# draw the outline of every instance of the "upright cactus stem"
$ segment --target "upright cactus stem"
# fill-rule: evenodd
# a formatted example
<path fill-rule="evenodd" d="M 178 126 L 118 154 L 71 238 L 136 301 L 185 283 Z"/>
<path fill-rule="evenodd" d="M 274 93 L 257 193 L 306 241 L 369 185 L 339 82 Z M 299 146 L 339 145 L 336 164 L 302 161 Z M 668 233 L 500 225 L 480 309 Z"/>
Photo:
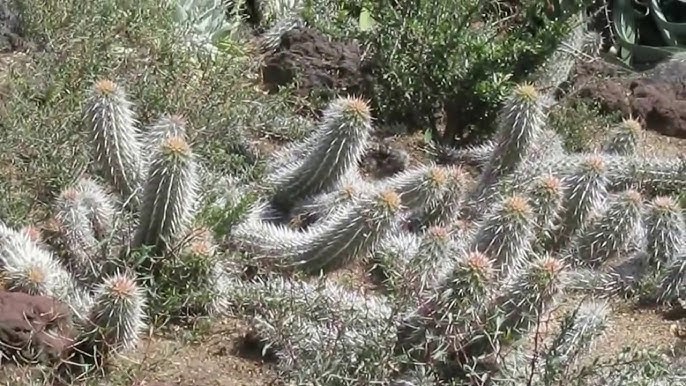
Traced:
<path fill-rule="evenodd" d="M 647 233 L 647 243 L 646 247 L 648 254 L 649 264 L 652 266 L 658 266 L 663 265 L 673 260 L 681 250 L 686 251 L 686 225 L 682 214 L 682 210 L 676 200 L 670 197 L 664 196 L 658 196 L 649 203 L 645 224 Z"/>
<path fill-rule="evenodd" d="M 142 183 L 143 163 L 142 154 L 136 126 L 137 122 L 132 107 L 132 103 L 128 101 L 124 90 L 115 83 L 107 79 L 96 82 L 85 105 L 84 120 L 89 130 L 94 150 L 94 157 L 104 175 L 123 197 L 125 201 L 130 201 L 135 206 L 139 203 L 136 193 Z"/>
<path fill-rule="evenodd" d="M 590 155 L 581 162 L 575 172 L 565 177 L 563 181 L 566 186 L 563 201 L 563 209 L 556 233 L 556 249 L 565 245 L 578 232 L 588 225 L 589 220 L 599 213 L 604 205 L 608 193 L 607 188 L 609 182 L 606 174 L 607 170 L 606 163 L 600 155 Z"/>
<path fill-rule="evenodd" d="M 542 107 L 541 98 L 535 87 L 529 84 L 518 85 L 507 101 L 499 117 L 495 148 L 487 165 L 481 176 L 477 187 L 474 193 L 475 198 L 479 200 L 486 199 L 492 195 L 490 191 L 499 179 L 514 172 L 528 156 L 532 144 L 541 135 L 545 117 Z"/>
<path fill-rule="evenodd" d="M 536 238 L 540 244 L 544 246 L 552 240 L 556 223 L 559 221 L 564 191 L 562 180 L 552 175 L 544 175 L 535 180 L 529 191 L 530 200 L 536 218 L 535 222 L 537 227 L 536 234 Z"/>
<path fill-rule="evenodd" d="M 348 97 L 337 99 L 325 110 L 322 123 L 313 137 L 309 139 L 309 154 L 305 155 L 304 159 L 293 164 L 287 164 L 281 169 L 275 172 L 271 179 L 274 190 L 272 201 L 274 205 L 284 211 L 288 211 L 298 202 L 308 197 L 331 190 L 359 161 L 366 147 L 372 128 L 371 122 L 372 118 L 369 108 L 366 102 L 358 98 Z"/>
<path fill-rule="evenodd" d="M 530 258 L 532 251 L 532 243 L 534 239 L 534 219 L 532 209 L 524 196 L 514 195 L 503 200 L 486 218 L 483 224 L 479 227 L 473 244 L 473 248 L 492 257 L 495 261 L 497 269 L 507 272 L 515 271 L 526 263 Z"/>
<path fill-rule="evenodd" d="M 158 148 L 152 158 L 144 191 L 139 225 L 134 236 L 132 247 L 136 248 L 144 245 L 153 246 L 160 250 L 170 247 L 175 238 L 187 231 L 196 210 L 198 191 L 198 178 L 196 161 L 189 144 L 182 137 L 174 136 L 166 139 Z"/>
<path fill-rule="evenodd" d="M 113 354 L 121 354 L 134 348 L 139 341 L 146 327 L 146 317 L 145 310 L 146 304 L 145 293 L 128 274 L 116 274 L 107 278 L 98 287 L 95 292 L 94 303 L 87 318 L 82 324 L 81 331 L 71 352 L 72 357 L 62 363 L 59 372 L 71 378 L 105 366 Z"/>
<path fill-rule="evenodd" d="M 633 155 L 636 150 L 637 143 L 640 137 L 641 130 L 641 124 L 637 121 L 633 119 L 625 119 L 612 131 L 607 141 L 603 147 L 603 151 L 608 154 L 624 156 Z"/>

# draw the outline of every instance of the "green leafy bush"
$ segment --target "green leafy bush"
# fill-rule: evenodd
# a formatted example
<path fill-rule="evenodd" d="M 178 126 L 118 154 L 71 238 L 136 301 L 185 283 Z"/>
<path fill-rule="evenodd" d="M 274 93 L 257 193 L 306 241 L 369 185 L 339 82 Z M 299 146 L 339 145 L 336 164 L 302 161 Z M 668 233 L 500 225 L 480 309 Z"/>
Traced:
<path fill-rule="evenodd" d="M 375 109 L 379 118 L 384 120 L 411 122 L 412 126 L 434 127 L 436 123 L 435 112 L 442 107 L 445 111 L 445 131 L 441 136 L 444 143 L 466 140 L 492 133 L 496 110 L 515 82 L 522 81 L 551 52 L 571 28 L 567 20 L 587 3 L 582 0 L 571 1 L 562 8 L 548 8 L 545 2 L 525 1 L 516 6 L 475 0 L 435 1 L 381 0 L 363 4 L 377 24 L 377 28 L 361 33 L 371 49 L 370 55 L 375 65 Z"/>

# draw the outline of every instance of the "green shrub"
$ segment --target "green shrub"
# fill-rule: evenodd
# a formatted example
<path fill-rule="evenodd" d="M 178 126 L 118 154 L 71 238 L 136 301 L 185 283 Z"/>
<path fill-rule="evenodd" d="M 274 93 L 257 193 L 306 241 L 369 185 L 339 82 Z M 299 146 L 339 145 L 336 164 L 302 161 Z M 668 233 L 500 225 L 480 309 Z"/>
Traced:
<path fill-rule="evenodd" d="M 511 9 L 499 8 L 502 4 L 473 0 L 443 1 L 374 0 L 364 4 L 379 27 L 362 33 L 362 40 L 368 42 L 375 67 L 375 90 L 374 101 L 378 119 L 409 122 L 412 127 L 434 127 L 436 123 L 435 113 L 438 108 L 445 108 L 445 132 L 440 136 L 443 143 L 473 139 L 491 134 L 496 110 L 515 82 L 522 81 L 551 52 L 570 29 L 568 18 L 583 7 L 587 1 L 581 0 L 570 1 L 563 11 L 551 12 L 542 1 L 526 1 Z"/>

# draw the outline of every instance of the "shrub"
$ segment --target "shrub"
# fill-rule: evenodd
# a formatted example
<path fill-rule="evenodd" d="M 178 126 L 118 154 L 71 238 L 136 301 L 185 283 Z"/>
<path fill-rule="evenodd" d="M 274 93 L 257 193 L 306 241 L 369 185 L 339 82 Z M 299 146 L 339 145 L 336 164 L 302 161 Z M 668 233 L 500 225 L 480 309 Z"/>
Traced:
<path fill-rule="evenodd" d="M 567 8 L 553 15 L 543 2 L 527 1 L 514 6 L 488 1 L 400 1 L 383 0 L 363 3 L 379 27 L 362 34 L 362 39 L 370 48 L 370 57 L 375 67 L 375 83 L 374 106 L 379 119 L 398 122 L 410 122 L 410 128 L 434 128 L 436 124 L 436 112 L 443 108 L 445 129 L 441 136 L 434 130 L 434 137 L 445 143 L 464 142 L 490 135 L 498 107 L 514 84 L 526 78 L 555 48 L 574 26 L 568 19 L 585 5 L 585 1 L 566 2 Z"/>

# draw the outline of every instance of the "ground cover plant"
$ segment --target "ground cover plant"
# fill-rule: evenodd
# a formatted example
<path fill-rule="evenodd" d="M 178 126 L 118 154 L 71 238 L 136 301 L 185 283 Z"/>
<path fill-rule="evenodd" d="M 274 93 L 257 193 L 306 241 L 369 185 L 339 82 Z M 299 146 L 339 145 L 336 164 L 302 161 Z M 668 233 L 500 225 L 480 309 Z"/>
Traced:
<path fill-rule="evenodd" d="M 499 110 L 492 138 L 478 146 L 454 150 L 447 165 L 424 159 L 389 177 L 371 178 L 360 165 L 377 132 L 369 100 L 350 94 L 334 98 L 315 121 L 292 115 L 286 93 L 268 96 L 258 88 L 250 52 L 264 46 L 238 29 L 232 36 L 245 47 L 237 50 L 213 39 L 204 42 L 224 48 L 206 52 L 189 43 L 188 34 L 168 6 L 146 1 L 135 4 L 23 1 L 29 33 L 42 47 L 10 63 L 4 85 L 2 159 L 4 200 L 0 206 L 0 262 L 6 300 L 27 294 L 59 300 L 64 327 L 41 330 L 62 343 L 48 350 L 35 339 L 20 348 L 3 350 L 3 367 L 18 364 L 39 370 L 18 382 L 41 384 L 129 384 L 140 381 L 117 366 L 153 336 L 172 329 L 194 334 L 226 318 L 240 320 L 249 327 L 241 342 L 258 346 L 261 360 L 271 359 L 272 382 L 299 385 L 545 385 L 656 384 L 679 382 L 685 376 L 677 359 L 632 351 L 601 360 L 594 357 L 595 343 L 610 327 L 611 302 L 630 296 L 648 304 L 678 304 L 683 298 L 686 231 L 679 195 L 686 185 L 686 159 L 638 153 L 642 123 L 629 118 L 617 122 L 596 147 L 573 152 L 549 122 L 549 111 L 558 104 L 551 91 L 566 80 L 577 54 L 562 46 L 540 70 L 535 81 L 516 84 Z M 582 46 L 589 35 L 582 28 L 569 35 L 570 45 Z M 213 383 L 231 385 L 234 380 L 214 375 Z M 90 17 L 75 17 L 76 8 Z"/>

